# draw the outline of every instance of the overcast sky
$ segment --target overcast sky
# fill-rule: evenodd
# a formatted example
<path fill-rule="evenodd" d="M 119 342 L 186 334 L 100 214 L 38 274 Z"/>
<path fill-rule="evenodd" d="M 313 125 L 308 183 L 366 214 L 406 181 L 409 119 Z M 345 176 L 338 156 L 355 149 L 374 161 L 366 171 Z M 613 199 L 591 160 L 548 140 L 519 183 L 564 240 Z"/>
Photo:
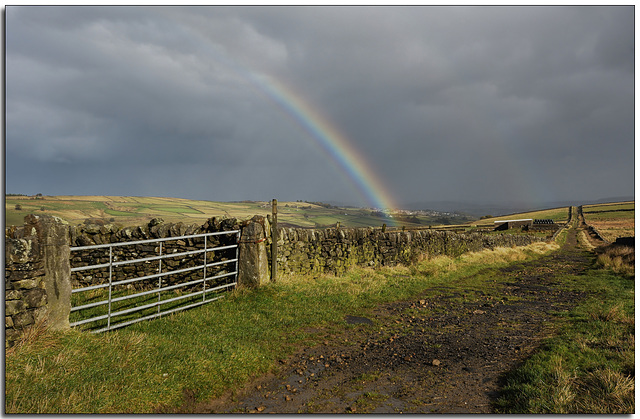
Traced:
<path fill-rule="evenodd" d="M 244 200 L 282 200 L 334 201 L 369 206 L 359 187 L 285 103 L 279 102 L 267 85 L 280 86 L 331 124 L 375 173 L 390 196 L 399 203 L 446 200 L 547 202 L 557 200 L 590 200 L 634 194 L 634 10 L 632 6 L 605 7 L 434 7 L 6 7 L 6 190 L 7 194 L 163 196 L 221 201 Z"/>

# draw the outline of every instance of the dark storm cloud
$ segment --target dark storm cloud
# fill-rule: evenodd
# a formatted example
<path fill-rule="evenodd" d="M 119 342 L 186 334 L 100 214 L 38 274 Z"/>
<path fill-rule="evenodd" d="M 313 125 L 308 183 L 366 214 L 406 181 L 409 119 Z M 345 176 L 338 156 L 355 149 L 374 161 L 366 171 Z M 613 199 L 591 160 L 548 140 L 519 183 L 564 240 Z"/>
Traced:
<path fill-rule="evenodd" d="M 226 200 L 268 198 L 348 201 L 358 199 L 354 184 L 340 172 L 292 116 L 277 106 L 257 82 L 263 75 L 277 80 L 331 120 L 376 171 L 400 202 L 457 199 L 537 200 L 586 199 L 633 194 L 634 7 L 313 7 L 6 7 L 7 193 L 157 195 Z M 12 161 L 38 168 L 25 174 Z"/>

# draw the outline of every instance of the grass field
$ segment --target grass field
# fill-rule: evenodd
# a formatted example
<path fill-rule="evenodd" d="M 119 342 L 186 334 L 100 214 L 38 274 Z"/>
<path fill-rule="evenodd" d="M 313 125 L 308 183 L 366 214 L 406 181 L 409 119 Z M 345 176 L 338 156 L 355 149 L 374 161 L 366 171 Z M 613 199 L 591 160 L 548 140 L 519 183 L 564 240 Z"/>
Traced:
<path fill-rule="evenodd" d="M 568 207 L 562 207 L 558 208 L 548 209 L 543 210 L 514 214 L 503 216 L 488 218 L 482 220 L 482 223 L 492 224 L 496 221 L 518 219 L 551 219 L 558 223 L 566 223 L 568 220 Z"/>
<path fill-rule="evenodd" d="M 135 226 L 144 224 L 153 218 L 161 218 L 168 222 L 203 223 L 211 217 L 228 217 L 247 219 L 255 215 L 271 215 L 271 203 L 257 201 L 235 202 L 219 202 L 173 198 L 150 197 L 76 196 L 44 196 L 37 199 L 24 196 L 6 196 L 5 211 L 6 225 L 21 225 L 26 214 L 48 214 L 57 216 L 75 225 L 92 218 L 122 226 Z M 304 202 L 278 202 L 278 221 L 283 225 L 310 228 L 334 227 L 338 222 L 343 227 L 379 227 L 385 224 L 390 227 L 415 229 L 432 227 L 450 229 L 493 228 L 495 221 L 511 219 L 551 219 L 562 225 L 568 220 L 568 207 L 562 207 L 489 218 L 455 225 L 441 226 L 437 216 L 421 215 L 391 219 L 374 214 L 371 210 L 358 208 L 332 208 Z M 617 237 L 634 235 L 634 202 L 584 206 L 585 218 L 607 238 L 612 241 Z"/>
<path fill-rule="evenodd" d="M 558 224 L 565 224 L 569 218 L 569 207 L 561 207 L 559 208 L 555 208 L 507 215 L 503 216 L 485 218 L 475 221 L 469 222 L 464 226 L 485 229 L 492 229 L 496 226 L 495 222 L 503 220 L 530 219 L 551 219 Z"/>
<path fill-rule="evenodd" d="M 75 330 L 53 333 L 36 327 L 21 343 L 6 352 L 6 385 L 5 408 L 8 413 L 150 413 L 159 408 L 176 408 L 183 402 L 183 389 L 189 389 L 197 401 L 205 400 L 242 385 L 252 377 L 266 373 L 302 345 L 313 345 L 322 341 L 324 334 L 316 335 L 308 330 L 322 329 L 327 333 L 344 326 L 344 312 L 362 316 L 378 304 L 410 298 L 427 289 L 445 286 L 485 289 L 501 274 L 498 268 L 519 260 L 530 259 L 557 248 L 550 244 L 539 243 L 525 248 L 486 251 L 457 258 L 440 257 L 424 261 L 414 266 L 377 269 L 356 269 L 341 277 L 324 276 L 319 278 L 290 277 L 252 291 L 236 291 L 220 301 L 196 309 L 100 335 L 93 335 Z M 592 296 L 573 311 L 558 318 L 558 333 L 509 380 L 509 399 L 504 399 L 504 413 L 531 413 L 560 412 L 567 406 L 562 396 L 581 389 L 589 404 L 583 409 L 610 409 L 611 393 L 623 394 L 622 413 L 633 409 L 633 378 L 630 382 L 620 372 L 633 371 L 633 281 L 605 270 L 595 270 L 567 279 L 565 286 Z M 621 390 L 604 388 L 608 386 L 626 386 Z"/>
<path fill-rule="evenodd" d="M 78 196 L 44 196 L 36 198 L 22 196 L 6 196 L 5 210 L 6 218 L 6 225 L 21 225 L 25 216 L 29 214 L 48 214 L 57 216 L 74 225 L 79 224 L 90 218 L 98 219 L 121 226 L 134 226 L 143 224 L 154 218 L 161 218 L 168 222 L 202 223 L 212 217 L 231 217 L 239 219 L 248 219 L 255 215 L 264 215 L 271 214 L 271 203 L 258 201 L 234 202 L 219 202 L 173 198 L 148 197 Z M 334 226 L 339 222 L 342 227 L 379 227 L 384 224 L 402 226 L 413 228 L 435 224 L 435 216 L 418 215 L 397 221 L 373 214 L 371 210 L 358 208 L 332 208 L 305 202 L 278 202 L 278 221 L 285 225 L 312 228 L 321 228 Z"/>
<path fill-rule="evenodd" d="M 302 345 L 312 345 L 323 337 L 308 333 L 310 327 L 331 329 L 342 325 L 345 312 L 358 315 L 380 303 L 407 298 L 428 287 L 449 283 L 458 277 L 471 278 L 488 264 L 499 266 L 510 260 L 519 260 L 548 251 L 548 245 L 539 243 L 528 248 L 486 252 L 485 264 L 479 263 L 478 257 L 468 256 L 455 260 L 445 257 L 412 267 L 397 267 L 380 270 L 357 269 L 342 277 L 325 276 L 314 279 L 300 276 L 283 278 L 278 282 L 251 291 L 239 290 L 214 303 L 152 321 L 140 323 L 104 334 L 94 335 L 76 330 L 53 333 L 36 328 L 6 354 L 6 413 L 150 413 L 160 406 L 178 407 L 182 401 L 182 389 L 191 389 L 200 401 L 221 394 L 226 390 L 241 385 L 253 376 L 267 373 L 279 359 L 293 353 Z"/>
<path fill-rule="evenodd" d="M 635 202 L 623 202 L 617 203 L 591 205 L 587 205 L 583 206 L 583 212 L 586 223 L 593 226 L 608 241 L 613 242 L 619 237 L 635 236 Z"/>
<path fill-rule="evenodd" d="M 271 212 L 270 206 L 260 202 L 242 203 L 223 203 L 172 198 L 136 197 L 80 196 L 45 196 L 40 199 L 34 199 L 27 197 L 6 196 L 6 225 L 21 225 L 26 214 L 48 214 L 57 216 L 73 224 L 79 224 L 90 218 L 95 218 L 125 226 L 130 226 L 143 224 L 153 218 L 162 218 L 168 222 L 185 222 L 202 223 L 209 218 L 226 216 L 244 219 L 257 214 L 265 215 Z"/>

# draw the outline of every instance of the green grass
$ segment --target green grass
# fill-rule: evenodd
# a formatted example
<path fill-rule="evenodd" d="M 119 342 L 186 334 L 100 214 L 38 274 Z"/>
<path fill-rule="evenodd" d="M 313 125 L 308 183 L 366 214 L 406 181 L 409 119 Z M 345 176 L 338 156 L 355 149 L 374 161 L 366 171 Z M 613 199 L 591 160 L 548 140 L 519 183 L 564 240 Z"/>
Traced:
<path fill-rule="evenodd" d="M 5 196 L 6 225 L 22 225 L 24 217 L 28 214 L 48 214 L 57 216 L 73 224 L 80 224 L 88 218 L 97 218 L 106 221 L 115 218 L 114 222 L 123 226 L 137 226 L 146 223 L 153 218 L 161 218 L 168 222 L 202 223 L 212 217 L 232 217 L 240 219 L 247 219 L 257 215 L 271 215 L 271 202 L 221 202 L 155 197 L 82 196 L 44 196 L 40 200 L 25 196 Z M 435 223 L 436 217 L 422 215 L 398 221 L 372 215 L 370 210 L 358 208 L 331 208 L 304 202 L 278 202 L 279 222 L 301 227 L 314 228 L 334 227 L 339 221 L 342 227 L 379 227 L 385 223 L 389 226 L 395 224 L 411 228 L 424 226 Z M 16 204 L 22 205 L 22 210 L 15 210 Z"/>
<path fill-rule="evenodd" d="M 192 394 L 197 401 L 204 401 L 245 384 L 249 379 L 273 370 L 280 359 L 286 358 L 302 345 L 313 345 L 327 338 L 322 333 L 333 333 L 353 327 L 344 322 L 344 315 L 366 315 L 370 309 L 382 303 L 413 298 L 429 288 L 448 287 L 488 293 L 500 267 L 515 261 L 534 258 L 558 246 L 537 243 L 526 248 L 499 249 L 464 255 L 458 258 L 436 257 L 410 266 L 379 269 L 355 269 L 341 277 L 323 276 L 318 278 L 288 277 L 255 290 L 236 290 L 220 300 L 202 307 L 98 335 L 78 331 L 52 332 L 34 328 L 31 335 L 6 353 L 6 413 L 144 413 L 174 410 L 182 404 L 184 392 Z M 578 377 L 575 382 L 582 386 L 616 374 L 624 375 L 633 370 L 632 322 L 633 318 L 633 281 L 602 270 L 593 270 L 586 275 L 566 278 L 566 287 L 587 291 L 592 297 L 567 316 L 559 318 L 560 335 L 548 341 L 538 361 L 526 371 L 513 375 L 501 407 L 506 412 L 525 412 L 555 411 L 561 405 L 549 405 L 544 396 L 560 391 L 559 373 Z M 315 333 L 305 332 L 311 328 L 323 331 Z M 567 371 L 558 369 L 558 365 L 568 367 Z"/>
<path fill-rule="evenodd" d="M 212 301 L 217 299 L 232 288 L 224 288 L 220 290 L 203 292 L 203 284 L 197 284 L 187 287 L 181 287 L 170 290 L 165 290 L 159 293 L 155 292 L 144 295 L 132 296 L 139 294 L 142 290 L 129 289 L 122 286 L 114 286 L 111 294 L 112 300 L 109 311 L 108 297 L 109 293 L 107 288 L 96 289 L 72 294 L 71 302 L 73 308 L 94 303 L 101 303 L 103 304 L 71 312 L 68 320 L 73 323 L 78 321 L 86 320 L 111 314 L 110 319 L 99 319 L 77 326 L 83 330 L 98 330 L 108 326 L 115 327 L 122 323 L 167 311 L 184 308 L 189 305 Z M 206 290 L 230 283 L 230 279 L 223 278 L 216 281 L 207 281 Z M 113 316 L 118 312 L 135 309 L 139 310 Z M 144 291 L 154 291 L 157 285 L 147 287 Z M 141 307 L 159 303 L 158 305 L 145 308 Z M 119 298 L 131 296 L 131 298 L 116 300 Z M 166 301 L 174 298 L 178 299 L 174 301 Z"/>
<path fill-rule="evenodd" d="M 586 212 L 584 213 L 586 222 L 595 221 L 622 220 L 629 220 L 633 222 L 635 218 L 635 211 L 616 211 L 612 212 L 590 213 Z"/>
<path fill-rule="evenodd" d="M 490 218 L 481 220 L 481 224 L 492 224 L 496 221 L 518 219 L 551 219 L 558 223 L 565 223 L 568 219 L 568 207 L 562 207 L 558 208 L 550 209 L 514 214 Z"/>
<path fill-rule="evenodd" d="M 559 325 L 557 335 L 546 342 L 543 347 L 516 370 L 511 372 L 507 378 L 507 384 L 497 405 L 499 413 L 527 413 L 542 414 L 589 413 L 610 414 L 634 412 L 635 365 L 634 352 L 634 277 L 616 275 L 608 270 L 593 270 L 582 276 L 569 277 L 565 279 L 568 288 L 587 292 L 590 297 L 568 314 Z"/>
<path fill-rule="evenodd" d="M 284 277 L 280 281 L 255 290 L 238 290 L 215 302 L 195 309 L 98 335 L 73 330 L 65 332 L 48 332 L 36 339 L 28 339 L 8 351 L 6 357 L 6 411 L 16 413 L 127 413 L 152 412 L 156 409 L 174 409 L 181 405 L 183 390 L 194 394 L 197 400 L 205 400 L 244 383 L 251 377 L 266 373 L 277 365 L 276 361 L 291 354 L 302 344 L 312 345 L 323 338 L 304 331 L 310 327 L 328 330 L 351 327 L 344 322 L 344 315 L 365 315 L 367 310 L 381 303 L 409 298 L 430 286 L 450 282 L 455 271 L 471 279 L 480 268 L 476 260 L 460 258 L 457 262 L 450 258 L 439 257 L 411 267 L 399 267 L 380 270 L 358 269 L 340 277 L 325 276 L 318 278 Z M 506 263 L 502 255 L 489 263 Z M 524 250 L 507 249 L 508 252 L 524 254 Z"/>
<path fill-rule="evenodd" d="M 135 213 L 133 212 L 118 211 L 116 210 L 106 209 L 104 212 L 109 215 L 116 216 L 131 216 Z"/>
<path fill-rule="evenodd" d="M 636 203 L 632 202 L 623 202 L 619 203 L 600 204 L 588 205 L 583 205 L 583 212 L 600 211 L 618 211 L 623 210 L 634 209 Z"/>

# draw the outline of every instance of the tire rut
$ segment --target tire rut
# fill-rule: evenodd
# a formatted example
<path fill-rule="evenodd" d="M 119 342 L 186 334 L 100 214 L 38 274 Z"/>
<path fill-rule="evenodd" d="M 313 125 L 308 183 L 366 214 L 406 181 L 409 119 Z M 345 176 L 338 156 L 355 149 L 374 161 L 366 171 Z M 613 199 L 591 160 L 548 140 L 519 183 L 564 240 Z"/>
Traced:
<path fill-rule="evenodd" d="M 186 402 L 180 412 L 212 413 L 492 413 L 505 373 L 516 367 L 535 351 L 544 338 L 553 334 L 552 319 L 557 313 L 569 310 L 585 295 L 565 290 L 560 286 L 564 275 L 579 275 L 589 269 L 593 260 L 589 253 L 577 248 L 576 230 L 571 228 L 564 248 L 537 260 L 511 264 L 499 270 L 493 288 L 483 291 L 444 287 L 425 291 L 423 295 L 409 301 L 394 302 L 377 307 L 368 318 L 345 316 L 345 322 L 353 325 L 338 335 L 325 335 L 323 343 L 317 346 L 303 348 L 290 358 L 281 361 L 279 372 L 255 380 L 243 388 L 228 392 L 220 398 L 203 403 Z"/>

